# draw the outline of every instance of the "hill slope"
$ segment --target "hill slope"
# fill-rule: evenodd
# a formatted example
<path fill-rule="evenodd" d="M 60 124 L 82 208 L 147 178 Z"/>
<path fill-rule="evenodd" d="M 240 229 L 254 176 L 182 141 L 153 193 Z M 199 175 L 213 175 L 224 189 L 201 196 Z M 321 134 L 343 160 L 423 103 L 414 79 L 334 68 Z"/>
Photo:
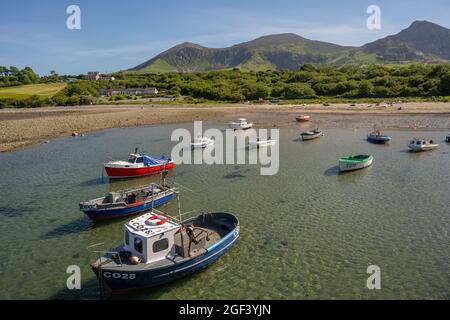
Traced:
<path fill-rule="evenodd" d="M 340 65 L 352 63 L 399 63 L 415 61 L 428 62 L 450 62 L 450 30 L 435 24 L 424 21 L 416 21 L 408 28 L 395 35 L 384 38 L 360 47 L 351 47 L 307 39 L 292 33 L 265 36 L 226 48 L 209 48 L 192 43 L 186 42 L 176 46 L 137 66 L 129 71 L 144 72 L 190 72 L 237 68 L 244 70 L 291 69 L 297 69 L 306 63 L 325 65 Z"/>

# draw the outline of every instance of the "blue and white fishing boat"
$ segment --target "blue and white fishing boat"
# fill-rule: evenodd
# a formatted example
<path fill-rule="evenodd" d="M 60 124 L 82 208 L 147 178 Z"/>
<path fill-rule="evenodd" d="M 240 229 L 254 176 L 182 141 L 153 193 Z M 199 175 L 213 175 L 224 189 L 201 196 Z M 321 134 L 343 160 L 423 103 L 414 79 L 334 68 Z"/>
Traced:
<path fill-rule="evenodd" d="M 221 212 L 203 213 L 193 218 L 182 221 L 173 217 L 155 209 L 150 212 L 134 219 L 125 224 L 124 243 L 118 247 L 105 252 L 95 251 L 101 255 L 91 266 L 98 279 L 103 293 L 121 294 L 136 289 L 141 289 L 173 281 L 186 276 L 211 264 L 227 252 L 234 244 L 238 238 L 240 230 L 238 218 L 230 213 Z"/>
<path fill-rule="evenodd" d="M 88 217 L 94 221 L 104 220 L 123 217 L 151 210 L 153 208 L 161 205 L 175 198 L 178 192 L 177 188 L 169 186 L 164 183 L 159 184 L 153 183 L 142 187 L 118 191 L 114 192 L 110 192 L 107 196 L 87 201 L 83 201 L 79 203 L 80 210 L 84 212 Z"/>

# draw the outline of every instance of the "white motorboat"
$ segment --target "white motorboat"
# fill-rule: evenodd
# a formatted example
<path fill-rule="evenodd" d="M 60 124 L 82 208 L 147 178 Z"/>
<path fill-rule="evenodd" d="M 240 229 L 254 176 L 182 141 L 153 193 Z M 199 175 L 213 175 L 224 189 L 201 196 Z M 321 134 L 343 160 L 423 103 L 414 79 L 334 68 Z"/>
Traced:
<path fill-rule="evenodd" d="M 249 141 L 249 147 L 253 148 L 257 148 L 270 146 L 275 144 L 276 142 L 276 140 L 270 139 L 270 136 L 268 140 L 261 140 L 258 138 L 257 140 L 253 140 Z"/>
<path fill-rule="evenodd" d="M 314 129 L 314 130 L 301 133 L 301 136 L 303 140 L 310 140 L 322 137 L 324 134 L 321 130 L 317 129 Z"/>
<path fill-rule="evenodd" d="M 214 140 L 204 137 L 196 137 L 191 144 L 191 147 L 194 149 L 202 148 L 206 148 L 210 146 L 214 145 Z"/>
<path fill-rule="evenodd" d="M 412 139 L 408 145 L 408 146 L 411 150 L 412 151 L 416 152 L 423 151 L 428 151 L 436 149 L 439 147 L 439 144 L 434 143 L 433 140 L 428 140 L 416 138 Z"/>
<path fill-rule="evenodd" d="M 254 123 L 248 122 L 246 118 L 240 118 L 236 120 L 229 123 L 229 128 L 235 130 L 244 130 L 252 128 L 253 124 Z"/>

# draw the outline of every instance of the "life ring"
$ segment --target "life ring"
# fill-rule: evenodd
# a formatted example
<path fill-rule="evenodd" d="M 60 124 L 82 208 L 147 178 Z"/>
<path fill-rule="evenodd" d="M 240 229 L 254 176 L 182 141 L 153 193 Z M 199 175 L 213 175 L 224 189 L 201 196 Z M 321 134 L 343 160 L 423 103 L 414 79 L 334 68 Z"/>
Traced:
<path fill-rule="evenodd" d="M 165 224 L 168 220 L 168 218 L 160 216 L 154 215 L 151 216 L 151 217 L 147 219 L 147 223 L 153 226 L 159 226 Z"/>

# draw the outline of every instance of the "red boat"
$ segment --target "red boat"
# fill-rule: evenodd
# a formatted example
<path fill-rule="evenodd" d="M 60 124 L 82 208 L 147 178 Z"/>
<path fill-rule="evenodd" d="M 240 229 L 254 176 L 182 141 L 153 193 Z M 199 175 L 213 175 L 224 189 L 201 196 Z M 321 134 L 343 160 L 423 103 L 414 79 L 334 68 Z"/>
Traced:
<path fill-rule="evenodd" d="M 299 115 L 301 116 L 297 116 L 296 119 L 297 122 L 305 122 L 310 121 L 310 116 L 308 115 Z"/>
<path fill-rule="evenodd" d="M 170 158 L 163 156 L 157 158 L 153 158 L 147 155 L 143 155 L 139 154 L 136 149 L 135 153 L 129 155 L 128 161 L 111 161 L 104 164 L 105 170 L 109 178 L 125 178 L 140 177 L 159 173 L 163 171 L 173 169 L 174 163 Z"/>

